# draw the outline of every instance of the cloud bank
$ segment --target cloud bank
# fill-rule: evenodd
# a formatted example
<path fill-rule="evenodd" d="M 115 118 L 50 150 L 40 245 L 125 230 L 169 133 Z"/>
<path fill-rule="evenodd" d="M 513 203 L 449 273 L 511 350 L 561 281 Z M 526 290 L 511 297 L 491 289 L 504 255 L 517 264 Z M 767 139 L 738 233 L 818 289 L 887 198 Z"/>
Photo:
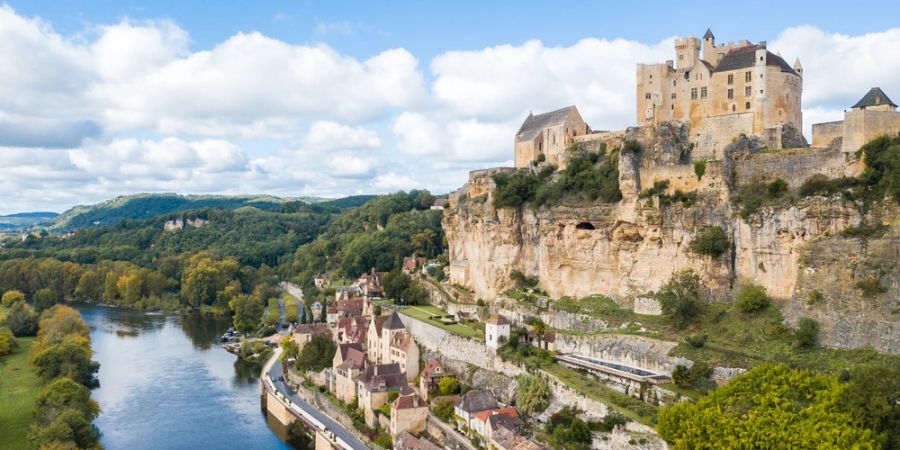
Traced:
<path fill-rule="evenodd" d="M 169 21 L 131 21 L 92 25 L 76 36 L 63 36 L 41 19 L 21 16 L 8 6 L 0 6 L 0 60 L 10 62 L 0 65 L 0 169 L 0 213 L 66 208 L 129 193 L 167 191 L 190 193 L 258 193 L 329 196 L 423 188 L 445 193 L 463 184 L 469 170 L 511 163 L 513 135 L 528 111 L 540 112 L 575 104 L 594 129 L 617 129 L 634 124 L 634 63 L 663 61 L 672 57 L 672 38 L 653 43 L 587 38 L 568 46 L 547 46 L 538 40 L 465 51 L 449 51 L 423 62 L 403 48 L 388 49 L 364 59 L 344 55 L 324 43 L 297 45 L 256 33 L 237 33 L 209 49 L 191 51 L 189 32 Z M 889 94 L 900 98 L 900 52 L 900 28 L 858 36 L 837 35 L 809 25 L 786 29 L 768 45 L 791 62 L 798 56 L 804 67 L 804 120 L 807 131 L 810 123 L 841 118 L 841 112 L 873 86 L 881 86 Z M 333 27 L 319 31 L 324 35 L 342 30 Z"/>

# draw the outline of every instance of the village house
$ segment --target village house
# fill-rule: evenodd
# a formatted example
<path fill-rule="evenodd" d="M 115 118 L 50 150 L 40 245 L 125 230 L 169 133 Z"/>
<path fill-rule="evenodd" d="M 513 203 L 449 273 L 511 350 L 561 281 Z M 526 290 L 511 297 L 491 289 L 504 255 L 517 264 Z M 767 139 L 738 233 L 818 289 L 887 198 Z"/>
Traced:
<path fill-rule="evenodd" d="M 423 267 L 426 263 L 426 258 L 422 257 L 411 256 L 409 257 L 405 257 L 402 264 L 402 271 L 407 274 L 414 274 L 418 269 Z"/>
<path fill-rule="evenodd" d="M 499 406 L 493 394 L 487 390 L 474 390 L 468 392 L 462 396 L 460 402 L 454 408 L 454 413 L 459 428 L 471 433 L 472 427 L 471 422 L 475 414 L 483 411 L 496 410 Z"/>
<path fill-rule="evenodd" d="M 429 409 L 426 401 L 414 392 L 409 394 L 400 396 L 391 404 L 390 433 L 392 436 L 396 436 L 402 432 L 419 433 L 425 430 L 425 423 L 428 416 Z"/>
<path fill-rule="evenodd" d="M 413 338 L 404 330 L 404 332 L 395 334 L 390 344 L 388 359 L 387 363 L 397 363 L 407 375 L 409 381 L 415 380 L 419 373 L 419 351 L 418 346 Z"/>
<path fill-rule="evenodd" d="M 510 322 L 504 317 L 500 315 L 492 315 L 485 323 L 485 336 L 486 346 L 491 349 L 496 350 L 506 342 L 507 342 L 510 336 Z"/>
<path fill-rule="evenodd" d="M 358 377 L 357 388 L 358 407 L 364 410 L 367 425 L 371 427 L 376 427 L 375 411 L 388 402 L 389 392 L 395 392 L 402 394 L 410 391 L 406 374 L 401 371 L 399 364 L 367 364 L 366 367 Z"/>
<path fill-rule="evenodd" d="M 547 448 L 505 427 L 502 426 L 494 432 L 490 442 L 491 446 L 498 450 L 543 450 Z"/>
<path fill-rule="evenodd" d="M 523 422 L 515 408 L 499 408 L 475 413 L 471 421 L 471 430 L 475 433 L 484 438 L 485 441 L 490 441 L 495 431 L 502 426 L 507 428 L 515 432 L 519 430 L 523 424 Z"/>
<path fill-rule="evenodd" d="M 310 311 L 314 320 L 319 320 L 320 317 L 322 312 L 323 306 L 321 302 L 316 301 L 310 307 Z"/>
<path fill-rule="evenodd" d="M 331 391 L 338 399 L 350 405 L 357 396 L 358 380 L 360 374 L 365 368 L 365 355 L 363 351 L 363 347 L 357 343 L 350 344 L 340 344 L 332 362 L 332 376 Z"/>
<path fill-rule="evenodd" d="M 325 275 L 319 274 L 314 278 L 314 283 L 315 287 L 319 289 L 323 289 L 327 287 L 329 285 L 329 281 L 327 277 Z"/>
<path fill-rule="evenodd" d="M 320 336 L 327 336 L 332 333 L 327 325 L 319 323 L 315 323 L 313 324 L 299 324 L 293 327 L 292 332 L 292 339 L 298 346 L 301 351 L 305 345 L 312 340 L 313 337 Z"/>
<path fill-rule="evenodd" d="M 382 279 L 385 274 L 384 272 L 376 272 L 374 268 L 370 272 L 362 274 L 353 285 L 359 288 L 363 295 L 368 298 L 379 298 L 383 296 L 384 290 L 382 284 Z"/>
<path fill-rule="evenodd" d="M 417 438 L 408 432 L 402 432 L 394 438 L 393 447 L 394 450 L 440 450 L 442 448 L 423 438 Z"/>
<path fill-rule="evenodd" d="M 347 299 L 345 300 L 338 300 L 334 305 L 328 306 L 326 316 L 327 323 L 335 325 L 340 318 L 360 316 L 363 310 L 363 299 Z"/>
<path fill-rule="evenodd" d="M 426 363 L 420 375 L 419 387 L 420 393 L 424 399 L 428 400 L 430 392 L 437 389 L 439 380 L 446 375 L 439 360 L 433 359 Z"/>
<path fill-rule="evenodd" d="M 350 317 L 339 317 L 333 330 L 333 337 L 336 343 L 359 343 L 366 347 L 366 341 L 368 326 L 368 319 L 364 316 L 359 315 Z"/>

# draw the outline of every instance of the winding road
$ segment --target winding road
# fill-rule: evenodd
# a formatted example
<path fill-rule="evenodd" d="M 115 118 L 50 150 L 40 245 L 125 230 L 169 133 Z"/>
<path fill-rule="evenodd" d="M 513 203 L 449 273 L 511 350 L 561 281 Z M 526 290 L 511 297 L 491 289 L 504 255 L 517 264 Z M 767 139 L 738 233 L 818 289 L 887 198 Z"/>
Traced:
<path fill-rule="evenodd" d="M 295 392 L 283 381 L 278 380 L 283 378 L 283 370 L 282 363 L 277 359 L 281 351 L 277 351 L 270 361 L 268 371 L 264 367 L 263 375 L 268 374 L 269 379 L 277 392 L 289 399 L 291 405 L 301 409 L 324 425 L 334 436 L 336 440 L 344 441 L 345 448 L 350 448 L 356 450 L 362 450 L 369 449 L 359 439 L 337 422 L 295 394 Z"/>

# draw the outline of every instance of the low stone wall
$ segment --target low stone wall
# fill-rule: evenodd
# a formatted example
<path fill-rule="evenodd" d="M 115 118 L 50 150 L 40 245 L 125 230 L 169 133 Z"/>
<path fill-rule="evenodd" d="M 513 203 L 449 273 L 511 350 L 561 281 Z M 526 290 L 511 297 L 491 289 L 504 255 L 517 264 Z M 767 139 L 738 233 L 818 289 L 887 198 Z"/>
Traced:
<path fill-rule="evenodd" d="M 810 176 L 820 174 L 832 178 L 854 175 L 859 166 L 848 160 L 848 155 L 837 149 L 801 148 L 770 151 L 735 157 L 735 180 L 739 185 L 748 183 L 757 178 L 765 180 L 783 179 L 793 188 L 799 187 Z"/>
<path fill-rule="evenodd" d="M 832 142 L 837 138 L 841 138 L 843 134 L 844 121 L 834 121 L 833 122 L 829 122 L 814 124 L 812 126 L 812 147 L 822 148 L 829 147 Z"/>
<path fill-rule="evenodd" d="M 669 352 L 676 346 L 677 342 L 662 341 L 639 336 L 619 335 L 597 336 L 573 336 L 558 334 L 556 344 L 557 351 L 563 353 L 576 353 L 604 360 L 620 362 L 624 364 L 649 370 L 659 373 L 670 375 L 677 365 L 691 366 L 693 362 L 684 358 L 668 356 Z"/>
<path fill-rule="evenodd" d="M 639 169 L 641 190 L 652 188 L 654 181 L 668 180 L 669 185 L 666 193 L 671 195 L 677 190 L 684 192 L 691 192 L 703 190 L 725 191 L 726 187 L 723 177 L 722 163 L 718 161 L 707 161 L 704 175 L 699 180 L 695 173 L 693 164 L 666 166 L 653 166 Z"/>
<path fill-rule="evenodd" d="M 735 138 L 741 134 L 751 134 L 753 129 L 753 113 L 736 113 L 717 117 L 705 118 L 692 125 L 690 132 L 690 140 L 695 145 L 691 153 L 694 160 L 723 160 L 722 150 Z"/>

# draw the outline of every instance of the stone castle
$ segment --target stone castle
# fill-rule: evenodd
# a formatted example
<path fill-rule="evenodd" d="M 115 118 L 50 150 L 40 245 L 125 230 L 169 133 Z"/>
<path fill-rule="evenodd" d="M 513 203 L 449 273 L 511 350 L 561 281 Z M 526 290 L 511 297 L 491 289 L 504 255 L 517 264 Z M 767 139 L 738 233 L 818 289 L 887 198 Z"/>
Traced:
<path fill-rule="evenodd" d="M 641 309 L 677 270 L 692 269 L 719 298 L 728 298 L 733 288 L 745 282 L 760 285 L 777 301 L 790 324 L 805 316 L 819 321 L 823 343 L 845 347 L 870 345 L 879 350 L 900 353 L 892 302 L 884 301 L 874 306 L 853 287 L 864 277 L 885 277 L 884 286 L 891 286 L 883 298 L 898 299 L 899 271 L 878 272 L 871 268 L 895 266 L 899 242 L 895 207 L 864 211 L 838 196 L 806 195 L 789 202 L 775 203 L 747 217 L 736 205 L 743 187 L 780 180 L 796 193 L 808 181 L 858 176 L 866 167 L 856 150 L 877 136 L 900 134 L 900 114 L 895 103 L 880 88 L 873 88 L 844 113 L 844 120 L 812 125 L 812 146 L 800 134 L 803 69 L 797 61 L 791 67 L 762 43 L 740 42 L 717 45 L 709 31 L 702 42 L 692 37 L 676 40 L 676 61 L 637 67 L 637 126 L 615 131 L 595 131 L 573 106 L 542 114 L 529 114 L 515 136 L 515 168 L 495 168 L 470 172 L 468 183 L 449 196 L 443 223 L 449 246 L 449 283 L 466 288 L 474 298 L 494 301 L 513 285 L 511 270 L 540 279 L 540 288 L 553 298 L 606 294 L 623 306 Z M 625 141 L 636 141 L 640 150 L 618 151 L 617 168 L 621 200 L 611 203 L 563 203 L 538 207 L 496 208 L 493 201 L 497 174 L 541 170 L 552 164 L 562 171 L 571 157 L 604 150 L 625 149 Z M 711 258 L 693 253 L 690 243 L 710 226 L 722 227 L 732 245 L 727 257 Z M 864 247 L 842 231 L 866 223 L 881 223 L 893 230 Z M 812 308 L 806 300 L 812 291 L 823 294 L 822 305 Z M 682 205 L 674 198 L 688 198 Z"/>
<path fill-rule="evenodd" d="M 767 148 L 795 148 L 809 145 L 801 133 L 803 123 L 801 105 L 803 78 L 803 69 L 798 58 L 791 66 L 781 56 L 768 50 L 765 42 L 752 43 L 747 40 L 717 44 L 711 31 L 707 29 L 702 41 L 693 35 L 675 40 L 675 59 L 660 63 L 636 65 L 636 126 L 653 130 L 665 124 L 679 123 L 688 126 L 693 159 L 723 160 L 722 149 L 740 134 L 759 137 Z M 574 105 L 551 112 L 528 116 L 515 136 L 515 167 L 524 168 L 542 155 L 544 159 L 558 166 L 564 166 L 564 150 L 574 143 L 614 136 L 615 132 L 594 132 L 581 116 Z M 847 112 L 846 120 L 813 125 L 813 147 L 828 147 L 839 137 L 845 152 L 854 151 L 867 141 L 881 134 L 892 134 L 900 131 L 900 117 L 893 102 L 878 88 L 874 88 Z"/>

